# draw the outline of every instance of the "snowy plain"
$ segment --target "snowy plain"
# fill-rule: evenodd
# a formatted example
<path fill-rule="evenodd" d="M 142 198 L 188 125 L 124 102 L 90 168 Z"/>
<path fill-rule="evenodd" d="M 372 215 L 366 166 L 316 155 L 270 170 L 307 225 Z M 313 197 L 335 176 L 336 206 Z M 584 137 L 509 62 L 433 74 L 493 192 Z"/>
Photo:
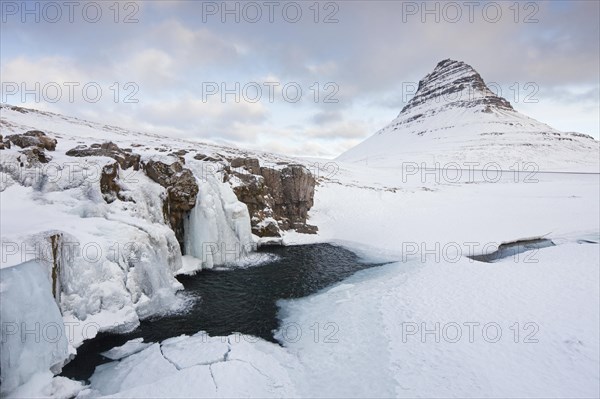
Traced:
<path fill-rule="evenodd" d="M 595 397 L 600 389 L 599 336 L 599 252 L 598 175 L 539 176 L 539 183 L 523 183 L 433 184 L 414 181 L 414 188 L 392 192 L 381 188 L 382 181 L 388 188 L 394 181 L 394 172 L 389 177 L 359 188 L 331 182 L 320 185 L 312 221 L 323 227 L 317 240 L 339 242 L 365 257 L 399 261 L 363 272 L 323 292 L 303 299 L 281 302 L 282 329 L 275 334 L 284 347 L 260 341 L 266 361 L 255 367 L 278 383 L 255 379 L 250 382 L 228 361 L 216 361 L 229 376 L 227 388 L 206 391 L 214 377 L 199 365 L 194 372 L 188 367 L 154 383 L 139 381 L 137 386 L 112 395 L 119 397 L 159 397 L 170 391 L 183 396 L 219 397 L 253 395 L 264 397 Z M 546 235 L 558 245 L 489 263 L 476 262 L 465 256 L 495 249 L 501 242 Z M 197 363 L 218 344 L 206 341 L 200 348 L 178 342 Z M 307 242 L 313 238 L 289 234 L 288 243 Z M 355 178 L 362 172 L 340 170 L 340 175 Z M 205 382 L 188 384 L 189 372 Z M 438 242 L 441 248 L 450 244 L 448 251 L 434 250 Z M 147 369 L 147 363 L 138 363 L 139 369 Z M 254 355 L 244 359 L 254 363 Z M 595 243 L 577 243 L 580 239 Z"/>
<path fill-rule="evenodd" d="M 285 243 L 333 242 L 348 247 L 365 258 L 390 261 L 388 265 L 365 271 L 310 297 L 280 303 L 281 330 L 275 332 L 281 346 L 249 336 L 209 337 L 201 332 L 191 337 L 175 337 L 161 343 L 132 343 L 111 353 L 115 361 L 98 367 L 88 386 L 35 369 L 27 382 L 6 395 L 16 397 L 48 396 L 63 397 L 377 397 L 594 397 L 600 396 L 599 317 L 600 170 L 587 174 L 502 172 L 500 177 L 464 171 L 460 179 L 449 178 L 450 174 L 334 162 L 305 158 L 300 160 L 317 173 L 318 183 L 309 223 L 319 225 L 319 235 L 286 234 Z M 184 302 L 173 276 L 187 264 L 179 254 L 168 260 L 168 242 L 174 240 L 168 228 L 152 221 L 151 205 L 142 217 L 80 197 L 80 185 L 70 193 L 47 191 L 42 195 L 32 187 L 12 183 L 2 190 L 2 240 L 27 241 L 41 232 L 59 230 L 83 242 L 92 240 L 106 246 L 117 240 L 146 242 L 159 259 L 147 263 L 168 265 L 154 279 L 155 267 L 147 275 L 160 293 L 141 300 L 135 294 L 153 291 L 130 286 L 149 282 L 145 276 L 127 276 L 118 260 L 103 263 L 101 270 L 84 268 L 87 274 L 72 281 L 86 287 L 98 279 L 104 284 L 92 284 L 89 298 L 71 297 L 63 321 L 86 320 L 108 327 L 116 321 L 133 329 L 149 308 L 174 306 L 177 297 Z M 3 113 L 13 128 L 34 127 L 58 133 L 63 152 L 79 142 L 88 143 L 109 139 L 127 146 L 134 134 L 52 116 Z M 475 262 L 466 256 L 494 251 L 503 242 L 544 236 L 557 245 L 491 263 Z M 139 134 L 156 145 L 175 149 L 201 145 L 206 152 L 240 151 Z M 258 153 L 253 155 L 272 164 L 283 158 Z M 3 266 L 12 269 L 19 262 L 9 259 Z M 153 185 L 144 181 L 131 192 Z M 156 246 L 148 236 L 164 240 Z M 82 207 L 97 213 L 79 213 Z M 36 223 L 23 223 L 23 215 Z M 3 303 L 7 287 L 2 283 Z"/>

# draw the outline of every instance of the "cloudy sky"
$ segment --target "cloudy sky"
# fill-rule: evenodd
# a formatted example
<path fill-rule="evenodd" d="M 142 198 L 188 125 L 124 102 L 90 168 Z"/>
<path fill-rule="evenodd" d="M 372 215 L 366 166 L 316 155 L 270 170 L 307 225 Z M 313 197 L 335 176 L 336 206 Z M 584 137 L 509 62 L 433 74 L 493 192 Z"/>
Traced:
<path fill-rule="evenodd" d="M 279 2 L 162 1 L 30 2 L 3 0 L 0 48 L 2 102 L 42 109 L 149 132 L 299 155 L 335 157 L 390 122 L 410 98 L 418 81 L 442 59 L 451 58 L 469 63 L 518 110 L 561 130 L 585 132 L 599 138 L 600 3 L 596 1 L 485 2 L 317 1 Z"/>

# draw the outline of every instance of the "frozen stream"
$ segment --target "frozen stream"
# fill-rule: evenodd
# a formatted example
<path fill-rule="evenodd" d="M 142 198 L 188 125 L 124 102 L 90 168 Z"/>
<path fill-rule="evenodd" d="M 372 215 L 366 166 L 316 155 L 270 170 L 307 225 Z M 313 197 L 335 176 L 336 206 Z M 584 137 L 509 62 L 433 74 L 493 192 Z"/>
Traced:
<path fill-rule="evenodd" d="M 203 271 L 194 276 L 183 276 L 177 277 L 184 286 L 186 293 L 200 297 L 187 312 L 143 321 L 139 328 L 128 334 L 102 334 L 78 347 L 78 356 L 64 368 L 62 375 L 76 379 L 87 380 L 97 365 L 108 362 L 100 353 L 134 338 L 143 337 L 145 342 L 157 342 L 183 334 L 192 335 L 203 330 L 212 336 L 225 336 L 235 332 L 257 336 L 276 343 L 272 333 L 279 325 L 277 301 L 281 299 L 301 298 L 314 293 L 346 278 L 358 271 L 381 264 L 363 262 L 355 253 L 344 248 L 328 244 L 313 244 L 300 246 L 272 247 L 260 250 L 260 254 L 273 259 L 257 266 L 227 270 L 211 270 Z"/>

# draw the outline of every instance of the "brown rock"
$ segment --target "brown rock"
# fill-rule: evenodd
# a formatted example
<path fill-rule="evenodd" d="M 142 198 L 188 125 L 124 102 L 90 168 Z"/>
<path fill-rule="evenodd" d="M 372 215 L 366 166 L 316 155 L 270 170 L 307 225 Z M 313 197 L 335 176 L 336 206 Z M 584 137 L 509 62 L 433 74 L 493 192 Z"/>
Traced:
<path fill-rule="evenodd" d="M 237 169 L 239 168 L 243 168 L 253 174 L 260 174 L 260 167 L 258 159 L 254 158 L 236 158 L 232 160 L 230 164 L 231 168 Z"/>
<path fill-rule="evenodd" d="M 20 107 L 16 106 L 6 105 L 0 105 L 0 108 L 7 108 L 11 110 L 19 112 L 24 114 L 28 113 L 28 110 L 25 108 Z"/>
<path fill-rule="evenodd" d="M 281 233 L 280 228 L 277 222 L 273 221 L 270 221 L 265 224 L 261 224 L 260 226 L 253 226 L 253 233 L 261 237 L 280 237 Z"/>
<path fill-rule="evenodd" d="M 100 184 L 101 192 L 105 201 L 108 203 L 114 202 L 119 196 L 121 189 L 118 181 L 119 173 L 119 164 L 115 161 L 104 166 L 101 173 Z"/>
<path fill-rule="evenodd" d="M 186 155 L 188 151 L 183 149 L 172 152 L 170 155 L 176 157 L 184 166 L 186 162 L 185 159 L 185 153 Z"/>
<path fill-rule="evenodd" d="M 48 163 L 52 158 L 46 154 L 42 149 L 37 147 L 29 148 L 19 151 L 26 156 L 26 160 L 29 166 L 35 165 L 41 163 Z"/>
<path fill-rule="evenodd" d="M 7 139 L 17 146 L 22 148 L 35 147 L 41 148 L 50 151 L 54 151 L 56 147 L 57 140 L 48 136 L 44 132 L 37 130 L 33 130 L 22 134 L 8 135 Z"/>
<path fill-rule="evenodd" d="M 217 162 L 222 160 L 220 158 L 216 158 L 203 154 L 200 153 L 196 155 L 195 154 L 194 159 L 203 161 L 208 162 Z"/>
<path fill-rule="evenodd" d="M 227 181 L 233 176 L 237 177 L 242 183 L 233 188 L 238 200 L 246 204 L 250 213 L 253 233 L 261 237 L 277 237 L 281 235 L 281 230 L 287 230 L 292 228 L 301 233 L 312 234 L 317 233 L 317 227 L 306 224 L 308 212 L 313 205 L 314 191 L 316 181 L 309 170 L 301 165 L 288 165 L 279 170 L 260 166 L 256 158 L 237 158 L 231 161 L 231 168 L 237 168 L 241 167 L 253 174 L 230 171 L 226 177 Z M 277 223 L 263 223 L 268 218 L 276 219 Z"/>
<path fill-rule="evenodd" d="M 272 210 L 274 201 L 270 193 L 269 187 L 265 183 L 265 179 L 261 176 L 250 174 L 245 174 L 232 171 L 231 175 L 237 177 L 243 183 L 233 188 L 238 200 L 246 204 L 251 218 L 252 232 L 260 237 L 280 237 L 280 230 L 277 224 L 265 226 L 259 226 L 260 222 L 266 219 L 274 216 Z"/>
<path fill-rule="evenodd" d="M 309 234 L 317 234 L 318 230 L 318 227 L 313 225 L 305 224 L 298 224 L 300 225 L 295 225 L 294 228 L 298 233 Z"/>
<path fill-rule="evenodd" d="M 301 165 L 289 165 L 280 170 L 268 168 L 261 168 L 260 172 L 269 188 L 269 192 L 274 201 L 273 206 L 274 213 L 281 218 L 290 220 L 292 224 L 296 223 L 301 224 L 305 223 L 308 211 L 313 206 L 314 190 L 316 182 L 310 171 Z"/>
<path fill-rule="evenodd" d="M 199 189 L 195 178 L 193 174 L 189 169 L 185 169 L 180 162 L 176 161 L 170 164 L 159 161 L 151 160 L 144 165 L 144 170 L 151 179 L 166 188 L 167 196 L 164 201 L 163 206 L 163 212 L 165 219 L 174 231 L 183 251 L 184 235 L 184 218 L 189 211 L 195 206 Z"/>
<path fill-rule="evenodd" d="M 282 212 L 295 224 L 306 224 L 307 214 L 309 210 L 313 205 L 315 183 L 316 182 L 310 171 L 302 165 L 290 165 L 281 170 L 281 179 L 283 190 L 284 203 L 282 205 Z"/>
<path fill-rule="evenodd" d="M 100 144 L 98 143 L 91 144 L 88 148 L 84 145 L 78 146 L 66 152 L 66 155 L 76 157 L 99 156 L 106 156 L 115 159 L 119 164 L 122 169 L 127 169 L 131 167 L 135 170 L 139 170 L 140 164 L 140 155 L 133 153 L 131 149 L 120 149 L 115 143 L 109 142 Z"/>

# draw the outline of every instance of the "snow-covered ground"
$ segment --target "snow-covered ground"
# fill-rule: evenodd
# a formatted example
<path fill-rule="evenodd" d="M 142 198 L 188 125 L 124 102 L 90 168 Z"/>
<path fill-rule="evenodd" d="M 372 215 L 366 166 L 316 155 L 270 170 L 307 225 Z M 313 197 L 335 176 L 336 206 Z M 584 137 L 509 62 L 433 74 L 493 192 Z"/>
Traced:
<path fill-rule="evenodd" d="M 213 351 L 226 352 L 222 338 L 195 338 L 195 345 L 178 339 L 189 360 L 178 370 L 171 369 L 158 380 L 141 378 L 114 395 L 121 397 L 197 396 L 202 397 L 250 396 L 349 397 L 596 397 L 600 388 L 599 338 L 600 308 L 598 175 L 539 175 L 537 184 L 508 181 L 455 184 L 422 182 L 420 177 L 402 185 L 396 172 L 341 168 L 338 182 L 325 182 L 319 187 L 312 222 L 322 226 L 320 240 L 336 240 L 366 257 L 398 261 L 376 269 L 366 270 L 331 288 L 310 297 L 281 303 L 282 329 L 276 334 L 285 349 L 266 342 L 240 339 L 251 352 L 243 360 L 253 364 L 247 371 L 258 374 L 249 380 L 231 356 L 219 355 L 204 361 Z M 465 255 L 493 251 L 501 242 L 545 235 L 558 245 L 517 255 L 492 263 L 474 262 Z M 168 366 L 169 355 L 164 349 L 160 357 L 156 347 L 138 360 L 110 364 L 98 372 L 98 380 L 82 396 L 99 394 L 92 389 L 108 374 L 115 385 L 132 371 Z M 353 180 L 363 182 L 365 187 L 351 187 Z M 227 374 L 225 385 L 217 382 Z M 289 235 L 290 243 L 300 238 Z M 162 348 L 173 344 L 163 341 Z"/>
<path fill-rule="evenodd" d="M 462 183 L 454 183 L 429 172 L 402 176 L 398 171 L 342 165 L 338 174 L 339 182 L 320 186 L 312 220 L 321 227 L 320 236 L 338 240 L 365 256 L 385 257 L 401 261 L 363 272 L 333 288 L 312 297 L 282 303 L 283 326 L 300 325 L 304 333 L 298 342 L 282 341 L 305 364 L 309 384 L 300 381 L 301 396 L 345 397 L 597 397 L 600 392 L 599 324 L 600 310 L 600 238 L 599 175 L 543 174 L 523 176 L 506 173 L 496 182 L 496 177 L 465 173 Z M 543 236 L 553 239 L 557 246 L 519 254 L 493 263 L 476 262 L 465 256 L 494 251 L 501 242 Z M 318 340 L 310 326 L 319 323 L 321 330 Z"/>
<path fill-rule="evenodd" d="M 299 358 L 308 374 L 298 384 L 302 396 L 345 397 L 597 397 L 599 388 L 598 329 L 599 322 L 598 289 L 598 245 L 571 243 L 542 250 L 534 256 L 537 263 L 508 259 L 492 264 L 483 264 L 465 259 L 451 263 L 447 261 L 421 263 L 414 260 L 360 273 L 342 286 L 312 297 L 283 304 L 283 325 L 309 326 L 319 322 L 321 327 L 318 343 L 312 331 L 306 331 L 298 342 L 287 342 L 286 347 Z"/>
<path fill-rule="evenodd" d="M 9 395 L 20 397 L 42 396 L 191 397 L 599 397 L 600 393 L 599 318 L 600 280 L 600 174 L 585 174 L 512 172 L 490 173 L 461 171 L 460 179 L 451 171 L 403 170 L 338 162 L 322 169 L 309 222 L 319 226 L 318 236 L 286 234 L 287 243 L 335 241 L 366 257 L 391 261 L 384 267 L 367 270 L 315 295 L 281 303 L 282 329 L 276 333 L 283 346 L 245 336 L 209 337 L 202 333 L 151 344 L 132 342 L 109 353 L 115 361 L 98 367 L 89 387 L 33 370 L 35 376 Z M 2 191 L 2 236 L 15 241 L 48 230 L 61 230 L 83 242 L 109 242 L 113 234 L 145 242 L 151 226 L 162 239 L 170 233 L 155 223 L 143 223 L 136 217 L 113 219 L 110 211 L 87 219 L 77 210 L 87 204 L 75 194 L 60 198 L 50 190 L 38 196 L 32 188 L 13 185 Z M 493 252 L 500 243 L 543 236 L 558 244 L 491 263 L 474 262 L 466 255 Z M 71 149 L 75 141 L 101 140 L 110 131 L 97 126 L 76 125 L 48 116 L 48 131 L 62 132 L 59 142 Z M 82 286 L 100 278 L 113 283 L 110 293 L 120 292 L 128 299 L 137 291 L 118 280 L 105 279 L 114 266 L 106 263 L 101 271 L 83 268 Z M 138 320 L 141 307 L 132 299 L 120 308 L 116 305 L 110 317 Z M 190 263 L 180 262 L 165 269 L 160 287 L 171 285 L 173 274 Z M 191 145 L 182 141 L 143 137 L 174 149 Z M 100 309 L 113 309 L 108 293 L 90 291 L 90 297 L 100 296 Z M 112 132 L 109 139 L 126 146 L 131 144 L 131 135 Z M 40 128 L 24 119 L 27 115 L 11 115 L 8 122 Z M 240 150 L 206 147 L 205 152 Z M 302 160 L 307 165 L 328 163 L 321 160 Z M 277 156 L 256 155 L 276 163 Z M 75 298 L 73 303 L 94 303 Z M 83 312 L 93 319 L 94 311 Z"/>

